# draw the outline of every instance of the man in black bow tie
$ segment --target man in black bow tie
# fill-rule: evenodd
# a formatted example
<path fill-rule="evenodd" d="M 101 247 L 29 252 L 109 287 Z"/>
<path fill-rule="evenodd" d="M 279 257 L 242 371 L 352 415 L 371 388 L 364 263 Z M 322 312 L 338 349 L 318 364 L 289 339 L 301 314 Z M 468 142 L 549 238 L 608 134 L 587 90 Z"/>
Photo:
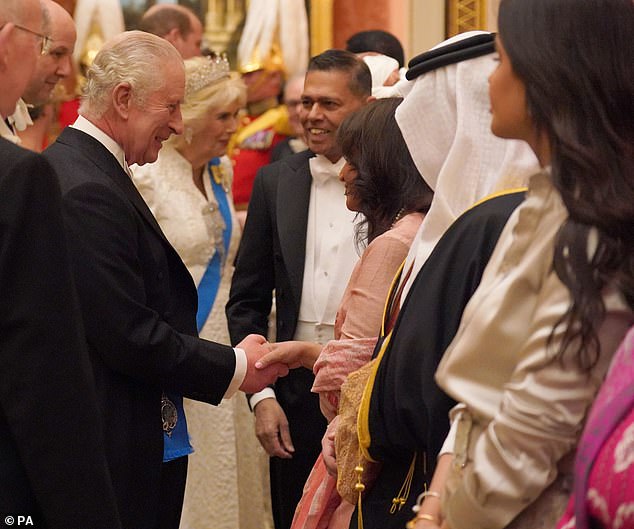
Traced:
<path fill-rule="evenodd" d="M 303 90 L 301 118 L 309 149 L 262 168 L 256 177 L 240 249 L 238 253 L 229 302 L 226 309 L 232 342 L 237 343 L 250 333 L 267 334 L 274 291 L 276 306 L 276 341 L 299 340 L 322 343 L 333 339 L 335 313 L 352 270 L 358 258 L 353 240 L 353 213 L 346 209 L 343 184 L 337 177 L 344 163 L 336 138 L 338 127 L 345 117 L 371 100 L 371 75 L 367 66 L 352 53 L 341 50 L 328 50 L 310 60 Z M 314 376 L 307 369 L 296 369 L 276 385 L 250 397 L 250 403 L 256 417 L 256 432 L 261 443 L 271 458 L 271 491 L 276 529 L 288 529 L 306 479 L 319 452 L 326 422 L 320 412 L 318 397 L 310 392 Z"/>

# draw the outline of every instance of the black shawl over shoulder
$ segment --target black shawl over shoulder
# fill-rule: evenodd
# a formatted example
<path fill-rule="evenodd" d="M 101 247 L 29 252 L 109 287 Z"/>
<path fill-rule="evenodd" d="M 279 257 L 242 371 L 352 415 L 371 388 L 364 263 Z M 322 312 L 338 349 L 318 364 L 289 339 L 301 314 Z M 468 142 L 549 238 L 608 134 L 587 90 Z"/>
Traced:
<path fill-rule="evenodd" d="M 433 474 L 436 458 L 449 429 L 448 412 L 455 403 L 436 385 L 434 374 L 441 357 L 457 331 L 464 308 L 477 287 L 502 230 L 512 212 L 524 199 L 524 192 L 515 192 L 489 199 L 471 209 L 458 218 L 442 237 L 415 279 L 398 316 L 389 345 L 385 352 L 378 370 L 372 393 L 368 420 L 371 438 L 370 455 L 383 463 L 381 473 L 363 500 L 364 529 L 404 528 L 406 522 L 413 517 L 411 507 Z M 415 451 L 418 455 L 410 494 L 405 505 L 393 515 L 389 513 L 393 498 L 397 495 L 405 479 Z M 350 527 L 356 527 L 356 513 Z"/>

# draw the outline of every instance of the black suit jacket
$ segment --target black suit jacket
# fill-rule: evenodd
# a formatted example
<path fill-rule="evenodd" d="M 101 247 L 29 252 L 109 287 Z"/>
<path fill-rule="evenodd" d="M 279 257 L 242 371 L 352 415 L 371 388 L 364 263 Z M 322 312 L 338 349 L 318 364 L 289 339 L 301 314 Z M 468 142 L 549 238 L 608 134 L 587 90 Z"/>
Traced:
<path fill-rule="evenodd" d="M 314 154 L 308 150 L 261 168 L 255 180 L 243 234 L 236 260 L 229 301 L 226 310 L 232 343 L 237 343 L 250 333 L 267 334 L 273 291 L 276 299 L 276 341 L 284 341 L 293 339 L 297 323 L 302 290 L 305 255 L 307 220 L 312 178 L 308 161 Z M 276 396 L 287 416 L 296 452 L 314 452 L 319 449 L 321 436 L 325 428 L 325 421 L 319 410 L 318 397 L 310 392 L 314 378 L 311 371 L 301 368 L 290 371 L 289 375 L 278 380 L 275 386 Z"/>
<path fill-rule="evenodd" d="M 62 189 L 64 218 L 68 232 L 70 251 L 105 428 L 107 456 L 123 522 L 126 527 L 138 529 L 155 527 L 163 447 L 161 416 L 161 395 L 163 390 L 170 390 L 190 398 L 216 404 L 222 399 L 235 372 L 235 355 L 232 348 L 198 339 L 196 328 L 197 293 L 190 275 L 179 257 L 167 240 L 131 180 L 108 150 L 94 138 L 76 129 L 67 128 L 44 154 L 58 173 Z"/>
<path fill-rule="evenodd" d="M 32 516 L 32 527 L 54 529 L 117 529 L 120 525 L 105 456 L 94 383 L 84 343 L 80 316 L 64 237 L 59 186 L 52 167 L 41 157 L 0 138 L 0 314 L 0 520 L 10 515 Z"/>
<path fill-rule="evenodd" d="M 285 158 L 291 156 L 295 153 L 290 146 L 290 140 L 294 138 L 288 137 L 281 141 L 277 144 L 273 148 L 271 152 L 271 163 L 276 162 Z"/>

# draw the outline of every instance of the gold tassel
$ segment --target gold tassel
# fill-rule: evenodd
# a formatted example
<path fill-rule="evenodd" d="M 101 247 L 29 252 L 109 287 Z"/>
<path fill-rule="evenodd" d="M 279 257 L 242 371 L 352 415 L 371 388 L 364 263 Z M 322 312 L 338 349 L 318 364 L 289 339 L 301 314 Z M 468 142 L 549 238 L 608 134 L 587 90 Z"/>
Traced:
<path fill-rule="evenodd" d="M 354 470 L 357 476 L 357 482 L 355 486 L 355 489 L 358 493 L 357 507 L 358 515 L 358 529 L 363 529 L 362 503 L 362 494 L 365 490 L 365 486 L 362 482 L 362 476 L 364 469 L 362 465 L 357 465 Z"/>
<path fill-rule="evenodd" d="M 393 514 L 400 510 L 405 504 L 410 493 L 415 467 L 417 455 L 418 454 L 414 453 L 410 467 L 407 475 L 396 497 L 392 499 L 392 504 L 390 510 L 390 514 Z"/>

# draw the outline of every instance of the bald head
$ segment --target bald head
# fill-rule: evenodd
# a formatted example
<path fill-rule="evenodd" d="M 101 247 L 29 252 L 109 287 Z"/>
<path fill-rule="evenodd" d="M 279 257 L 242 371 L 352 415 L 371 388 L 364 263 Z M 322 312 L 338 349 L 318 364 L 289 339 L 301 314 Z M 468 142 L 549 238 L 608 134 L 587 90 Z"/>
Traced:
<path fill-rule="evenodd" d="M 52 0 L 42 0 L 45 14 L 45 20 L 52 40 L 47 53 L 39 57 L 35 70 L 22 97 L 28 103 L 35 105 L 41 105 L 48 102 L 57 83 L 71 75 L 72 71 L 72 59 L 76 38 L 76 31 L 74 22 L 70 14 L 61 6 Z"/>
<path fill-rule="evenodd" d="M 28 13 L 30 9 L 36 9 L 40 8 L 39 4 L 37 0 L 3 0 L 0 4 L 0 25 L 10 21 L 20 24 L 23 20 L 23 17 Z"/>
<path fill-rule="evenodd" d="M 3 119 L 13 113 L 17 101 L 23 93 L 33 73 L 42 45 L 42 38 L 32 32 L 42 35 L 42 10 L 38 0 L 1 0 L 0 5 L 0 67 L 0 113 Z"/>
<path fill-rule="evenodd" d="M 158 36 L 168 41 L 177 49 L 184 60 L 201 55 L 201 48 L 203 28 L 199 19 L 191 9 L 177 4 L 155 4 L 146 11 L 139 23 L 138 29 Z"/>

